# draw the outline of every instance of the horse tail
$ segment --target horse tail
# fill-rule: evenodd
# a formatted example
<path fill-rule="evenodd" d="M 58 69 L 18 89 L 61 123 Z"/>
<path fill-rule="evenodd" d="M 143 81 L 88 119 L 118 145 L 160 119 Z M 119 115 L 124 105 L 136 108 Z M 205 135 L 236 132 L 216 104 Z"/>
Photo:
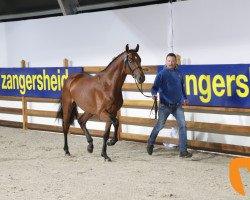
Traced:
<path fill-rule="evenodd" d="M 56 119 L 59 120 L 59 119 L 63 119 L 63 114 L 62 103 L 62 99 L 60 99 L 59 102 L 60 103 L 58 111 L 56 115 Z"/>
<path fill-rule="evenodd" d="M 78 113 L 77 106 L 75 102 L 73 102 L 72 105 L 72 111 L 70 115 L 69 122 L 69 124 L 73 125 L 74 123 L 74 119 L 77 119 Z M 56 117 L 56 119 L 60 120 L 58 119 L 63 119 L 63 111 L 62 104 L 62 100 L 61 98 L 59 102 L 60 104 Z"/>
<path fill-rule="evenodd" d="M 77 119 L 78 113 L 77 106 L 75 102 L 73 102 L 72 105 L 72 111 L 70 117 L 70 121 L 69 122 L 72 126 L 74 123 L 74 119 Z"/>

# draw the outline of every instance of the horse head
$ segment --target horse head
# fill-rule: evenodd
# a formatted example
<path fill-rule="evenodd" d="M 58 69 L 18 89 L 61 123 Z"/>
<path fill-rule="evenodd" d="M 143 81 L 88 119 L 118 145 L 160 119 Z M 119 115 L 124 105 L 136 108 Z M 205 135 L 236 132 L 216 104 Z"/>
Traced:
<path fill-rule="evenodd" d="M 143 83 L 145 80 L 145 76 L 142 69 L 141 64 L 141 59 L 137 52 L 138 52 L 139 48 L 139 47 L 138 43 L 135 49 L 129 49 L 129 45 L 127 43 L 126 48 L 126 55 L 124 60 L 125 62 L 126 68 L 126 72 L 127 74 L 131 74 L 135 80 L 139 83 Z"/>

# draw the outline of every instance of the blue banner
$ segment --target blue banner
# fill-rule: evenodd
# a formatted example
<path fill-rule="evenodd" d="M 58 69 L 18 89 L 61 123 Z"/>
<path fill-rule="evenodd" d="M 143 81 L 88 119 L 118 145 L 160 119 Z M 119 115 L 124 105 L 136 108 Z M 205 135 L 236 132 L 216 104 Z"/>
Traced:
<path fill-rule="evenodd" d="M 249 91 L 250 85 L 249 81 L 250 75 L 250 64 L 227 64 L 223 65 L 181 65 L 177 67 L 183 73 L 186 92 L 191 105 L 209 106 L 226 107 L 231 107 L 250 108 L 250 100 Z M 162 70 L 164 66 L 158 66 L 158 71 Z"/>
<path fill-rule="evenodd" d="M 23 96 L 30 97 L 53 98 L 61 98 L 61 90 L 64 82 L 70 74 L 84 71 L 82 67 L 49 67 L 47 68 L 0 68 L 0 96 Z"/>

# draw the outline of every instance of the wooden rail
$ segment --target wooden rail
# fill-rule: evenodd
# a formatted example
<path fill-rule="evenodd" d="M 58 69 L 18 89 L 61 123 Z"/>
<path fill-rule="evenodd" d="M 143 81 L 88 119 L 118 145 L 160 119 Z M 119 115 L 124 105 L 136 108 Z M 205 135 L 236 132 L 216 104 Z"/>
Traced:
<path fill-rule="evenodd" d="M 5 126 L 30 129 L 47 131 L 62 132 L 62 127 L 58 126 L 43 124 L 37 124 L 28 122 L 28 117 L 56 118 L 56 111 L 30 109 L 26 107 L 28 103 L 58 103 L 59 99 L 46 98 L 14 97 L 0 96 L 0 101 L 13 101 L 22 102 L 22 108 L 14 108 L 0 107 L 0 113 L 15 115 L 23 115 L 23 122 L 19 122 L 3 120 L 0 120 L 0 126 Z M 187 129 L 191 131 L 196 131 L 208 133 L 215 133 L 223 135 L 232 135 L 250 137 L 250 126 L 231 125 L 225 124 L 203 122 L 191 121 L 187 121 Z M 203 141 L 189 140 L 188 143 L 189 148 L 211 151 L 250 156 L 250 146 L 244 146 Z M 183 106 L 185 112 L 231 115 L 235 115 L 250 116 L 250 109 L 236 108 L 213 107 L 195 106 Z M 141 117 L 136 117 L 122 116 L 119 110 L 118 118 L 122 125 L 133 125 L 147 127 L 153 127 L 157 120 Z M 151 109 L 153 102 L 152 100 L 129 100 L 125 99 L 124 101 L 123 108 L 144 109 Z M 146 142 L 148 138 L 149 133 L 141 134 L 122 132 L 122 129 L 120 125 L 119 132 L 119 140 L 128 140 L 142 142 Z M 125 83 L 123 86 L 123 91 L 127 91 L 138 92 L 137 86 L 133 83 Z M 157 66 L 143 66 L 144 74 L 156 74 L 157 70 Z M 158 143 L 168 142 L 171 143 L 178 144 L 178 140 L 173 138 L 158 137 L 156 141 Z M 84 71 L 90 73 L 95 73 L 104 69 L 104 67 L 100 67 L 84 67 Z M 103 135 L 103 131 L 95 130 L 90 130 L 90 132 L 93 136 L 102 137 Z M 166 128 L 177 126 L 175 120 L 167 120 L 165 127 Z M 79 128 L 70 128 L 70 134 L 83 134 L 82 130 Z M 147 92 L 151 89 L 153 83 L 145 83 L 143 86 L 143 90 Z M 95 117 L 90 120 L 93 121 L 99 121 Z M 67 66 L 67 60 L 64 60 L 64 66 Z"/>

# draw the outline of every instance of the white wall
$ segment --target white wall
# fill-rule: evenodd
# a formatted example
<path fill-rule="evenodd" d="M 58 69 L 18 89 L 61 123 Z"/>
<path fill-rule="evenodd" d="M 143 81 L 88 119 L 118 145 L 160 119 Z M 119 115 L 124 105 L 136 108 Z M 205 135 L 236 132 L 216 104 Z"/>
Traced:
<path fill-rule="evenodd" d="M 174 41 L 175 51 L 179 53 L 183 57 L 183 61 L 191 60 L 191 64 L 216 64 L 250 63 L 250 36 L 250 28 L 249 24 L 250 20 L 250 0 L 189 0 L 188 1 L 180 2 L 174 4 Z"/>
<path fill-rule="evenodd" d="M 0 40 L 6 41 L 7 48 L 0 46 L 0 52 L 2 48 L 7 49 L 7 53 L 0 56 L 7 59 L 0 63 L 1 68 L 7 63 L 9 67 L 17 66 L 18 68 L 21 59 L 28 61 L 30 66 L 61 66 L 63 58 L 67 58 L 72 61 L 72 66 L 90 66 L 107 65 L 113 57 L 124 51 L 125 46 L 128 42 L 131 47 L 135 47 L 137 43 L 140 44 L 140 53 L 142 60 L 142 65 L 159 64 L 164 64 L 165 55 L 169 52 L 171 39 L 169 35 L 170 29 L 170 4 L 161 4 L 150 6 L 82 14 L 70 16 L 49 18 L 6 23 L 4 26 L 0 27 L 0 34 L 6 36 L 5 40 L 1 38 Z M 186 1 L 173 3 L 172 9 L 173 13 L 174 52 L 182 55 L 182 64 L 205 64 L 250 63 L 250 22 L 250 0 L 190 0 Z M 249 117 L 235 116 L 192 114 L 186 113 L 187 120 L 193 120 L 209 122 L 219 122 L 231 124 L 248 125 Z M 248 138 L 243 140 L 239 137 L 220 137 L 216 135 L 207 134 L 196 132 L 194 136 L 189 131 L 189 137 L 211 141 L 215 140 L 238 144 L 249 145 L 250 139 Z M 130 132 L 135 132 L 150 133 L 151 129 L 147 129 L 138 127 L 133 127 Z M 134 111 L 125 110 L 125 114 L 133 115 Z M 146 111 L 141 111 L 138 115 L 147 116 Z M 125 93 L 125 98 L 131 98 L 131 94 Z M 127 81 L 132 81 L 129 77 Z"/>
<path fill-rule="evenodd" d="M 6 40 L 7 42 L 6 38 L 6 34 L 5 23 L 0 23 L 0 66 L 5 66 L 6 68 L 7 64 L 7 51 Z"/>
<path fill-rule="evenodd" d="M 141 52 L 143 64 L 160 64 L 163 56 L 164 58 L 167 42 L 168 4 L 145 7 L 91 13 L 62 17 L 57 17 L 8 23 L 6 25 L 7 32 L 8 56 L 8 63 L 10 66 L 18 65 L 20 59 L 24 59 L 30 62 L 30 66 L 50 66 L 61 65 L 64 57 L 66 57 L 73 61 L 73 66 L 82 65 L 107 65 L 113 57 L 125 50 L 125 46 L 128 42 L 131 48 L 135 48 L 137 43 L 141 45 Z"/>

